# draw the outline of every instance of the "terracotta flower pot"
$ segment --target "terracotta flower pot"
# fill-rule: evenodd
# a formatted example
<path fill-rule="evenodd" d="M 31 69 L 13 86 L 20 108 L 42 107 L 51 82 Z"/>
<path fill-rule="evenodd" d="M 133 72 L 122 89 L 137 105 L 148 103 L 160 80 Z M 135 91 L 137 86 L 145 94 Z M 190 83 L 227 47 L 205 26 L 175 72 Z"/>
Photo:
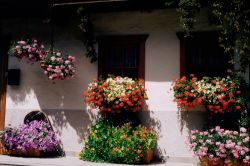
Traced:
<path fill-rule="evenodd" d="M 201 166 L 209 166 L 209 161 L 208 157 L 200 157 L 200 162 Z"/>
<path fill-rule="evenodd" d="M 229 162 L 225 162 L 224 165 L 225 166 L 241 166 L 241 162 L 240 161 L 236 161 L 230 160 Z"/>
<path fill-rule="evenodd" d="M 240 166 L 249 166 L 249 163 L 240 162 Z"/>
<path fill-rule="evenodd" d="M 10 154 L 10 150 L 9 152 L 4 146 L 2 142 L 0 140 L 0 155 L 6 155 Z"/>
<path fill-rule="evenodd" d="M 144 163 L 148 164 L 152 161 L 153 157 L 153 150 L 152 149 L 148 149 L 144 155 Z"/>
<path fill-rule="evenodd" d="M 209 158 L 209 166 L 224 166 L 224 160 L 220 159 L 216 160 L 210 160 Z"/>

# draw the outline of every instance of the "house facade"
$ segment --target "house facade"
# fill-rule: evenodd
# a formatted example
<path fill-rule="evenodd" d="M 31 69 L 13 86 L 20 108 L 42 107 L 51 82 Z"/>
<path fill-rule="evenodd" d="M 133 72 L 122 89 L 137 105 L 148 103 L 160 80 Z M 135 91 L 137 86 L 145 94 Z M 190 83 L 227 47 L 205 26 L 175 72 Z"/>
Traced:
<path fill-rule="evenodd" d="M 51 16 L 45 17 L 23 17 L 1 18 L 1 48 L 7 48 L 3 37 L 6 36 L 9 40 L 27 36 L 34 37 L 43 42 L 47 48 L 53 42 L 54 48 L 68 54 L 74 55 L 76 59 L 77 72 L 75 78 L 69 80 L 57 81 L 53 83 L 47 79 L 40 67 L 39 63 L 31 65 L 7 55 L 7 49 L 2 49 L 1 54 L 1 73 L 2 79 L 1 90 L 1 127 L 12 126 L 18 125 L 22 123 L 26 115 L 32 111 L 42 111 L 47 115 L 58 137 L 61 141 L 66 155 L 72 155 L 80 151 L 83 146 L 83 138 L 87 131 L 87 126 L 91 124 L 95 118 L 96 112 L 87 109 L 86 105 L 83 100 L 83 91 L 87 89 L 88 83 L 97 78 L 99 73 L 109 70 L 116 72 L 115 70 L 104 68 L 110 63 L 117 64 L 115 60 L 115 55 L 108 55 L 113 49 L 117 47 L 117 43 L 127 37 L 130 40 L 135 41 L 142 36 L 144 37 L 136 44 L 134 55 L 140 54 L 142 56 L 137 59 L 139 65 L 132 71 L 126 73 L 141 73 L 139 77 L 144 79 L 148 97 L 146 102 L 148 106 L 147 110 L 140 113 L 140 117 L 144 125 L 152 128 L 159 132 L 159 137 L 155 151 L 155 156 L 182 159 L 192 158 L 192 152 L 188 151 L 185 141 L 190 130 L 195 129 L 202 129 L 206 116 L 206 112 L 198 109 L 183 113 L 179 112 L 173 97 L 173 92 L 171 88 L 172 80 L 180 77 L 181 73 L 185 70 L 185 61 L 182 56 L 182 47 L 181 38 L 177 35 L 181 30 L 179 25 L 178 14 L 174 8 L 160 8 L 156 7 L 149 10 L 134 9 L 112 10 L 99 11 L 91 13 L 91 18 L 94 28 L 94 33 L 97 38 L 96 49 L 99 55 L 103 55 L 103 59 L 93 63 L 85 56 L 86 50 L 83 44 L 83 40 L 82 33 L 77 26 L 79 23 L 79 17 L 68 10 L 70 7 L 58 5 L 54 6 L 53 13 L 61 12 L 61 16 L 53 24 L 47 20 Z M 206 10 L 202 10 L 198 17 L 197 31 L 204 32 L 213 31 L 217 29 L 209 24 L 206 15 Z M 20 83 L 17 85 L 8 85 L 5 75 L 6 69 L 20 69 Z M 112 49 L 105 52 L 101 47 Z M 137 44 L 142 42 L 142 46 Z"/>

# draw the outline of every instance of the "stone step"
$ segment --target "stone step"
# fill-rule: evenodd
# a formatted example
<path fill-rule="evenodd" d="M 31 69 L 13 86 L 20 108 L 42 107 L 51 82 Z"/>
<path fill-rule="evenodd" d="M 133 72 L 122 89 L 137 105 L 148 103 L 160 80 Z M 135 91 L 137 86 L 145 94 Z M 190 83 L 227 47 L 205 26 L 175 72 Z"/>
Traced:
<path fill-rule="evenodd" d="M 75 157 L 70 157 L 50 158 L 30 158 L 16 157 L 4 155 L 0 155 L 0 166 L 8 166 L 6 165 L 12 166 L 16 165 L 17 166 L 101 166 L 126 166 L 126 164 L 121 164 L 101 163 L 96 163 L 84 161 L 82 161 Z M 155 163 L 149 164 L 152 166 L 194 166 L 198 165 L 193 163 L 175 162 L 168 162 L 164 163 Z"/>

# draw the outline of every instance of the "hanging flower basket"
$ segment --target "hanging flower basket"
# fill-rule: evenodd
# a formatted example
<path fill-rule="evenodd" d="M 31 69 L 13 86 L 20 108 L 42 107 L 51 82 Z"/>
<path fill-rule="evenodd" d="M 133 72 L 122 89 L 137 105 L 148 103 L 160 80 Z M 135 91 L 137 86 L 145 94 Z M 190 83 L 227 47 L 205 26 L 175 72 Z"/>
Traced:
<path fill-rule="evenodd" d="M 9 54 L 14 56 L 21 60 L 28 61 L 26 62 L 32 64 L 35 62 L 42 60 L 45 56 L 45 52 L 44 45 L 39 42 L 35 39 L 29 39 L 25 40 L 21 40 L 13 43 L 14 44 L 10 47 Z"/>
<path fill-rule="evenodd" d="M 145 89 L 142 81 L 134 80 L 130 78 L 126 77 L 121 77 L 117 76 L 119 77 L 110 77 L 105 80 L 94 81 L 89 84 L 87 91 L 84 92 L 85 100 L 88 106 L 92 109 L 97 109 L 101 111 L 105 111 L 113 113 L 119 113 L 128 111 L 131 112 L 137 112 L 143 110 L 144 106 L 144 102 L 147 98 Z"/>
<path fill-rule="evenodd" d="M 44 74 L 47 75 L 48 79 L 51 80 L 59 79 L 62 80 L 71 78 L 75 76 L 76 68 L 74 63 L 75 61 L 75 57 L 70 55 L 64 55 L 60 52 L 51 51 L 47 51 L 46 54 L 45 58 L 40 62 L 41 66 L 41 67 L 44 71 Z"/>

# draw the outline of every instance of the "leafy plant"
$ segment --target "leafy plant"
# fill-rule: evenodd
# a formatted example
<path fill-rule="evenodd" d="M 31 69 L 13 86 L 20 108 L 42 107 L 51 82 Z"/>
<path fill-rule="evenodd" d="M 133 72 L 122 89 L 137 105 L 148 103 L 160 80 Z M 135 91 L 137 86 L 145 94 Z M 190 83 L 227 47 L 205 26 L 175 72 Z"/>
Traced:
<path fill-rule="evenodd" d="M 79 7 L 77 11 L 77 13 L 80 17 L 80 24 L 78 26 L 83 33 L 84 40 L 84 44 L 86 48 L 86 57 L 92 58 L 91 59 L 91 63 L 97 61 L 97 52 L 96 52 L 94 44 L 96 43 L 94 35 L 93 25 L 90 19 L 89 13 L 88 15 L 86 11 L 83 7 Z"/>
<path fill-rule="evenodd" d="M 157 136 L 156 133 L 141 125 L 135 127 L 129 123 L 122 124 L 115 126 L 112 121 L 102 119 L 99 120 L 89 128 L 89 132 L 88 135 L 85 139 L 85 145 L 84 149 L 80 152 L 80 159 L 85 160 L 99 162 L 123 163 L 132 164 L 137 164 L 142 162 L 144 155 L 148 149 L 153 149 L 156 145 Z"/>
<path fill-rule="evenodd" d="M 234 0 L 230 1 L 222 0 L 202 1 L 198 0 L 165 0 L 167 6 L 172 6 L 177 7 L 177 10 L 180 14 L 180 22 L 181 26 L 186 33 L 185 37 L 191 36 L 191 33 L 194 29 L 194 23 L 197 21 L 196 16 L 200 9 L 201 8 L 208 8 L 208 18 L 213 24 L 217 25 L 220 30 L 221 35 L 218 40 L 220 41 L 220 46 L 224 48 L 224 50 L 230 57 L 229 63 L 236 63 L 240 64 L 240 68 L 235 71 L 245 72 L 247 67 L 249 63 L 249 31 L 250 27 L 249 10 L 249 0 Z M 234 55 L 238 55 L 235 58 Z"/>

